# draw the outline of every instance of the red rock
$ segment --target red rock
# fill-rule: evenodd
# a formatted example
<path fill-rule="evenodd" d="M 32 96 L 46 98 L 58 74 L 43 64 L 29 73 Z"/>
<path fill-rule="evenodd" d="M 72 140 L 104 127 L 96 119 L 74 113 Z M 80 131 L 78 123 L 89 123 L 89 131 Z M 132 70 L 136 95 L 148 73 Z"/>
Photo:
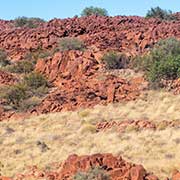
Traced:
<path fill-rule="evenodd" d="M 0 176 L 0 180 L 13 180 L 11 178 Z"/>
<path fill-rule="evenodd" d="M 0 70 L 0 85 L 11 85 L 17 82 L 18 80 L 17 81 L 18 78 L 14 75 L 5 71 Z"/>
<path fill-rule="evenodd" d="M 145 178 L 146 174 L 146 172 L 144 168 L 142 167 L 144 166 L 138 165 L 136 166 L 131 168 L 130 172 L 130 176 L 132 180 L 143 180 Z"/>
<path fill-rule="evenodd" d="M 133 180 L 144 180 L 149 176 L 145 170 L 141 165 L 134 165 L 125 161 L 120 157 L 115 157 L 111 155 L 113 154 L 94 154 L 96 155 L 86 156 L 81 156 L 73 155 L 68 158 L 63 164 L 59 173 L 59 179 L 70 180 L 73 175 L 79 171 L 84 172 L 85 170 L 85 172 L 91 167 L 99 166 L 103 168 L 107 174 L 109 174 L 112 180 L 130 179 Z"/>
<path fill-rule="evenodd" d="M 152 174 L 151 174 L 147 176 L 146 175 L 146 180 L 158 180 L 158 177 Z"/>
<path fill-rule="evenodd" d="M 172 180 L 180 180 L 180 172 L 176 170 L 177 171 L 174 171 L 172 176 Z"/>
<path fill-rule="evenodd" d="M 32 28 L 12 28 L 14 22 L 10 21 L 0 21 L 0 48 L 5 49 L 8 53 L 11 58 L 15 60 L 21 59 L 25 56 L 27 52 L 34 50 L 38 48 L 47 49 L 51 49 L 56 47 L 58 42 L 60 38 L 69 36 L 70 37 L 77 37 L 84 40 L 88 46 L 95 46 L 101 50 L 108 49 L 111 47 L 111 49 L 115 49 L 126 52 L 128 54 L 137 54 L 145 51 L 160 39 L 164 39 L 168 37 L 175 37 L 180 38 L 179 25 L 180 24 L 179 13 L 177 13 L 178 20 L 174 24 L 174 21 L 160 21 L 156 19 L 147 19 L 140 17 L 134 16 L 128 17 L 124 16 L 108 17 L 101 17 L 95 16 L 91 17 L 71 18 L 60 20 L 62 19 L 54 19 L 46 23 L 40 24 L 38 28 L 30 29 Z"/>

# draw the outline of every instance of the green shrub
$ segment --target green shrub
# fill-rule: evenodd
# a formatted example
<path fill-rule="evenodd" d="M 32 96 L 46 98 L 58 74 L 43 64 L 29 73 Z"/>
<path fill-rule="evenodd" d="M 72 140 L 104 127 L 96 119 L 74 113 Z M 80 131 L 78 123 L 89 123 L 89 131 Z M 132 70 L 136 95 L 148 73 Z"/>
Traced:
<path fill-rule="evenodd" d="M 38 27 L 39 24 L 45 22 L 43 19 L 37 18 L 30 18 L 26 17 L 22 16 L 24 17 L 19 17 L 14 20 L 14 25 L 17 27 L 25 27 L 34 28 Z"/>
<path fill-rule="evenodd" d="M 59 44 L 59 48 L 61 51 L 72 50 L 78 50 L 82 51 L 85 49 L 85 45 L 84 42 L 83 42 L 80 40 L 76 38 L 64 38 L 60 40 Z"/>
<path fill-rule="evenodd" d="M 176 19 L 175 16 L 172 15 L 172 11 L 168 10 L 169 11 L 165 10 L 164 10 L 159 7 L 154 7 L 156 8 L 152 8 L 149 10 L 148 11 L 146 15 L 146 18 L 158 18 L 162 20 L 174 20 Z"/>
<path fill-rule="evenodd" d="M 25 57 L 26 62 L 27 61 L 30 61 L 34 63 L 35 64 L 39 58 L 46 58 L 52 55 L 52 52 L 44 50 L 40 48 L 37 48 L 39 49 L 35 49 L 37 50 L 33 52 L 28 52 Z"/>
<path fill-rule="evenodd" d="M 5 51 L 0 49 L 0 67 L 3 67 L 10 64 L 9 60 L 7 59 L 7 55 Z"/>
<path fill-rule="evenodd" d="M 152 82 L 160 82 L 160 80 L 165 79 L 177 79 L 175 78 L 180 77 L 179 75 L 180 69 L 180 55 L 178 56 L 174 56 L 173 55 L 165 57 L 158 61 L 156 61 L 151 65 L 151 69 L 150 70 L 147 74 L 148 75 L 148 79 Z"/>
<path fill-rule="evenodd" d="M 7 70 L 13 73 L 26 73 L 24 74 L 32 72 L 34 69 L 34 63 L 29 61 L 25 61 L 25 60 L 23 61 L 19 61 L 7 67 Z"/>
<path fill-rule="evenodd" d="M 5 86 L 0 88 L 0 98 L 4 99 L 6 100 L 6 104 L 11 106 L 13 108 L 20 111 L 25 110 L 26 110 L 33 107 L 38 104 L 39 104 L 40 100 L 40 96 L 41 97 L 48 93 L 48 84 L 46 80 L 41 74 L 33 72 L 25 76 L 22 81 L 14 85 L 10 86 Z"/>
<path fill-rule="evenodd" d="M 87 172 L 80 172 L 76 173 L 74 177 L 73 176 L 73 180 L 98 180 L 96 179 L 101 180 L 110 180 L 110 178 L 106 173 L 104 170 L 99 167 L 97 167 L 89 169 Z"/>
<path fill-rule="evenodd" d="M 87 7 L 82 11 L 81 16 L 89 16 L 93 15 L 104 16 L 108 16 L 108 13 L 106 9 L 102 8 L 101 8 L 90 6 L 91 7 Z"/>
<path fill-rule="evenodd" d="M 9 86 L 8 87 L 4 89 L 4 94 L 1 98 L 7 99 L 6 100 L 8 104 L 13 106 L 13 108 L 18 109 L 19 106 L 22 101 L 27 98 L 26 87 L 24 84 L 19 84 L 15 85 Z"/>
<path fill-rule="evenodd" d="M 169 39 L 159 41 L 149 53 L 149 54 L 139 57 L 138 56 L 135 60 L 135 66 L 139 69 L 145 71 L 147 79 L 154 85 L 161 86 L 161 81 L 164 80 L 175 79 L 179 77 L 180 77 L 180 41 L 175 39 L 176 38 L 167 38 Z"/>
<path fill-rule="evenodd" d="M 25 75 L 23 79 L 18 83 L 14 85 L 0 87 L 0 98 L 6 100 L 6 105 L 10 106 L 15 109 L 21 111 L 23 111 L 32 108 L 38 104 L 40 103 L 41 99 L 44 95 L 48 93 L 49 89 L 49 85 L 47 81 L 42 75 L 38 73 L 32 72 L 32 73 Z"/>
<path fill-rule="evenodd" d="M 112 51 L 110 52 L 109 52 L 105 54 L 104 55 L 102 58 L 103 61 L 105 62 L 107 70 L 108 69 L 119 69 L 124 68 L 126 67 L 128 63 L 128 59 L 126 55 Z"/>
<path fill-rule="evenodd" d="M 41 86 L 38 88 L 34 89 L 32 88 L 30 92 L 31 94 L 32 97 L 33 95 L 38 97 L 42 97 L 49 92 L 49 87 L 47 86 Z"/>
<path fill-rule="evenodd" d="M 33 72 L 29 74 L 24 77 L 24 82 L 27 86 L 28 87 L 32 89 L 36 89 L 42 87 L 47 87 L 48 85 L 48 83 L 44 76 L 39 73 L 35 72 Z"/>

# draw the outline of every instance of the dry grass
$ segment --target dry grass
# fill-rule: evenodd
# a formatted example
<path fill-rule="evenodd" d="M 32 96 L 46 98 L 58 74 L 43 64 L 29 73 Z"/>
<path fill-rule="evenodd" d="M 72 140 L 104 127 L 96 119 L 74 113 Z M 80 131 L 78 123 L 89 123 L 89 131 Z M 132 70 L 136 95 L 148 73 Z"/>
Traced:
<path fill-rule="evenodd" d="M 138 78 L 143 76 L 145 74 L 142 72 L 136 72 L 132 69 L 112 69 L 114 70 L 109 69 L 109 70 L 106 69 L 104 70 L 103 71 L 99 73 L 99 79 L 103 79 L 108 75 L 114 75 L 121 78 L 128 80 L 131 80 L 133 78 Z"/>
<path fill-rule="evenodd" d="M 88 117 L 91 118 L 98 120 L 104 120 L 108 121 L 114 119 L 112 120 L 137 119 L 149 119 L 155 121 L 170 120 L 180 120 L 180 95 L 176 96 L 168 92 L 163 92 L 149 91 L 145 93 L 144 93 L 141 98 L 134 101 L 131 101 L 126 103 L 122 103 L 110 104 L 107 106 L 96 106 L 93 110 L 89 110 L 91 113 L 91 116 Z M 87 112 L 88 110 L 84 110 Z"/>
<path fill-rule="evenodd" d="M 28 165 L 37 165 L 41 168 L 46 168 L 51 163 L 57 161 L 59 162 L 67 158 L 68 155 L 75 153 L 80 155 L 98 153 L 112 153 L 115 155 L 120 154 L 126 159 L 132 162 L 142 164 L 148 171 L 152 171 L 162 178 L 170 174 L 174 168 L 180 168 L 180 129 L 169 128 L 159 131 L 146 130 L 137 132 L 135 131 L 129 131 L 123 134 L 119 134 L 115 131 L 111 131 L 96 133 L 94 125 L 98 122 L 104 120 L 131 118 L 149 118 L 155 121 L 164 119 L 169 120 L 175 120 L 180 119 L 180 96 L 174 96 L 169 93 L 159 92 L 161 93 L 150 92 L 144 99 L 124 104 L 117 104 L 105 106 L 97 106 L 92 109 L 80 110 L 76 112 L 66 112 L 43 115 L 20 121 L 0 122 L 0 174 L 11 176 L 18 172 L 23 172 Z"/>

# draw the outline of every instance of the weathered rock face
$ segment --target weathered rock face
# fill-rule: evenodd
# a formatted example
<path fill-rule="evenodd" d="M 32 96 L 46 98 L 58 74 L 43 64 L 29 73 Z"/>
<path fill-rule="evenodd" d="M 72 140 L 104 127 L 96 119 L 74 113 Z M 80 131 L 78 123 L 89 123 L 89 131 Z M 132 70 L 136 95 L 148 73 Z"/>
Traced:
<path fill-rule="evenodd" d="M 40 59 L 37 63 L 36 67 L 36 71 L 37 71 L 46 75 L 50 81 L 55 83 L 55 85 L 59 86 L 62 80 L 77 79 L 78 81 L 81 79 L 85 78 L 89 78 L 96 74 L 102 65 L 102 64 L 99 63 L 99 57 L 102 55 L 99 53 L 94 53 L 90 51 L 80 52 L 82 51 L 75 51 L 71 50 L 73 51 L 60 52 L 55 54 L 52 58 L 44 59 Z"/>
<path fill-rule="evenodd" d="M 41 24 L 38 28 L 31 29 L 25 28 L 7 28 L 0 28 L 0 48 L 5 49 L 9 54 L 12 59 L 20 59 L 29 51 L 39 48 L 46 49 L 50 49 L 56 46 L 59 39 L 63 37 L 77 37 L 84 40 L 88 46 L 94 45 L 102 50 L 109 48 L 116 49 L 127 52 L 130 54 L 135 54 L 143 52 L 151 46 L 160 39 L 174 36 L 180 39 L 180 33 L 179 29 L 180 25 L 180 20 L 174 21 L 162 21 L 155 19 L 150 19 L 148 20 L 141 17 L 132 16 L 132 17 L 121 16 L 111 17 L 102 17 L 94 16 L 92 17 L 72 18 L 60 20 L 61 19 L 55 19 L 50 21 L 46 23 Z M 2 23 L 2 27 L 8 23 L 6 21 Z M 179 14 L 176 15 L 179 17 Z"/>
<path fill-rule="evenodd" d="M 64 110 L 73 110 L 77 109 L 81 107 L 85 108 L 88 107 L 92 107 L 98 104 L 102 104 L 104 105 L 108 103 L 123 101 L 136 99 L 140 94 L 140 90 L 141 86 L 131 82 L 127 82 L 126 80 L 116 77 L 112 76 L 108 76 L 107 78 L 103 80 L 99 80 L 94 78 L 86 79 L 79 79 L 79 81 L 72 79 L 68 81 L 63 81 L 59 85 L 58 89 L 53 92 L 42 101 L 42 102 L 33 112 L 43 113 L 54 112 L 58 112 Z M 142 85 L 143 83 L 144 82 L 142 78 Z M 136 82 L 135 79 L 134 82 Z"/>
<path fill-rule="evenodd" d="M 101 60 L 102 53 L 88 50 L 84 52 L 78 51 L 74 51 L 58 52 L 52 57 L 46 59 L 42 59 L 38 60 L 35 70 L 45 75 L 49 80 L 55 87 L 55 90 L 51 91 L 36 108 L 30 111 L 30 113 L 39 113 L 37 114 L 52 112 L 57 112 L 67 110 L 75 110 L 79 108 L 93 107 L 98 104 L 106 105 L 108 103 L 130 100 L 135 100 L 139 96 L 142 89 L 147 88 L 147 82 L 145 82 L 143 78 L 135 78 L 131 80 L 126 80 L 119 77 L 113 75 L 101 74 L 99 73 L 103 72 L 103 64 Z M 1 112 L 1 119 L 18 117 L 19 116 L 11 112 Z M 6 80 L 5 82 L 13 81 L 10 76 L 10 81 Z M 5 78 L 2 76 L 2 81 L 4 82 Z"/>
<path fill-rule="evenodd" d="M 102 104 L 104 105 L 108 103 L 117 102 L 125 100 L 133 100 L 137 98 L 140 94 L 140 90 L 147 87 L 147 83 L 145 82 L 143 78 L 138 78 L 127 81 L 124 79 L 111 75 L 103 75 L 103 77 L 99 77 L 99 73 L 103 70 L 103 66 L 100 62 L 101 53 L 94 53 L 90 51 L 83 52 L 77 51 L 67 51 L 69 52 L 57 53 L 51 58 L 44 60 L 43 59 L 38 61 L 36 66 L 36 70 L 46 75 L 49 79 L 57 88 L 57 89 L 44 99 L 42 102 L 33 112 L 44 113 L 52 112 L 56 112 L 64 110 L 73 110 L 77 109 L 81 107 L 92 107 L 98 104 Z"/>
<path fill-rule="evenodd" d="M 107 175 L 109 175 L 112 180 L 123 180 L 127 179 L 134 180 L 159 180 L 156 176 L 151 173 L 147 173 L 147 171 L 142 167 L 144 166 L 134 164 L 127 162 L 120 157 L 115 157 L 111 154 L 96 154 L 92 155 L 84 155 L 86 156 L 70 155 L 67 159 L 67 160 L 62 163 L 58 165 L 56 165 L 56 171 L 50 172 L 45 171 L 41 171 L 36 167 L 32 167 L 28 173 L 23 174 L 19 174 L 13 179 L 18 180 L 32 179 L 31 178 L 39 179 L 43 178 L 49 180 L 72 180 L 74 175 L 78 172 L 87 172 L 90 168 L 97 167 L 101 167 Z"/>

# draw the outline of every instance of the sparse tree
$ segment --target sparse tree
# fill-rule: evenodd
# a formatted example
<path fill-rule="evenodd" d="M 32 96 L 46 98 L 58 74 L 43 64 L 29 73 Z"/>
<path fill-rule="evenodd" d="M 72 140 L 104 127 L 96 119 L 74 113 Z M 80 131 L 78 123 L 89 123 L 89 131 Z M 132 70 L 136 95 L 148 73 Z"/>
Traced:
<path fill-rule="evenodd" d="M 104 16 L 108 16 L 108 11 L 106 9 L 97 7 L 89 6 L 91 7 L 87 7 L 82 11 L 81 16 L 89 16 L 93 15 Z"/>
<path fill-rule="evenodd" d="M 158 5 L 158 7 L 152 8 L 149 10 L 148 11 L 146 15 L 146 18 L 158 18 L 162 20 L 175 20 L 176 18 L 172 15 L 172 11 L 170 10 L 165 10 L 161 9 Z"/>
<path fill-rule="evenodd" d="M 29 17 L 21 16 L 23 17 L 19 17 L 14 20 L 14 25 L 17 27 L 25 27 L 34 28 L 38 27 L 39 24 L 45 22 L 43 19 L 39 18 L 27 18 Z"/>

